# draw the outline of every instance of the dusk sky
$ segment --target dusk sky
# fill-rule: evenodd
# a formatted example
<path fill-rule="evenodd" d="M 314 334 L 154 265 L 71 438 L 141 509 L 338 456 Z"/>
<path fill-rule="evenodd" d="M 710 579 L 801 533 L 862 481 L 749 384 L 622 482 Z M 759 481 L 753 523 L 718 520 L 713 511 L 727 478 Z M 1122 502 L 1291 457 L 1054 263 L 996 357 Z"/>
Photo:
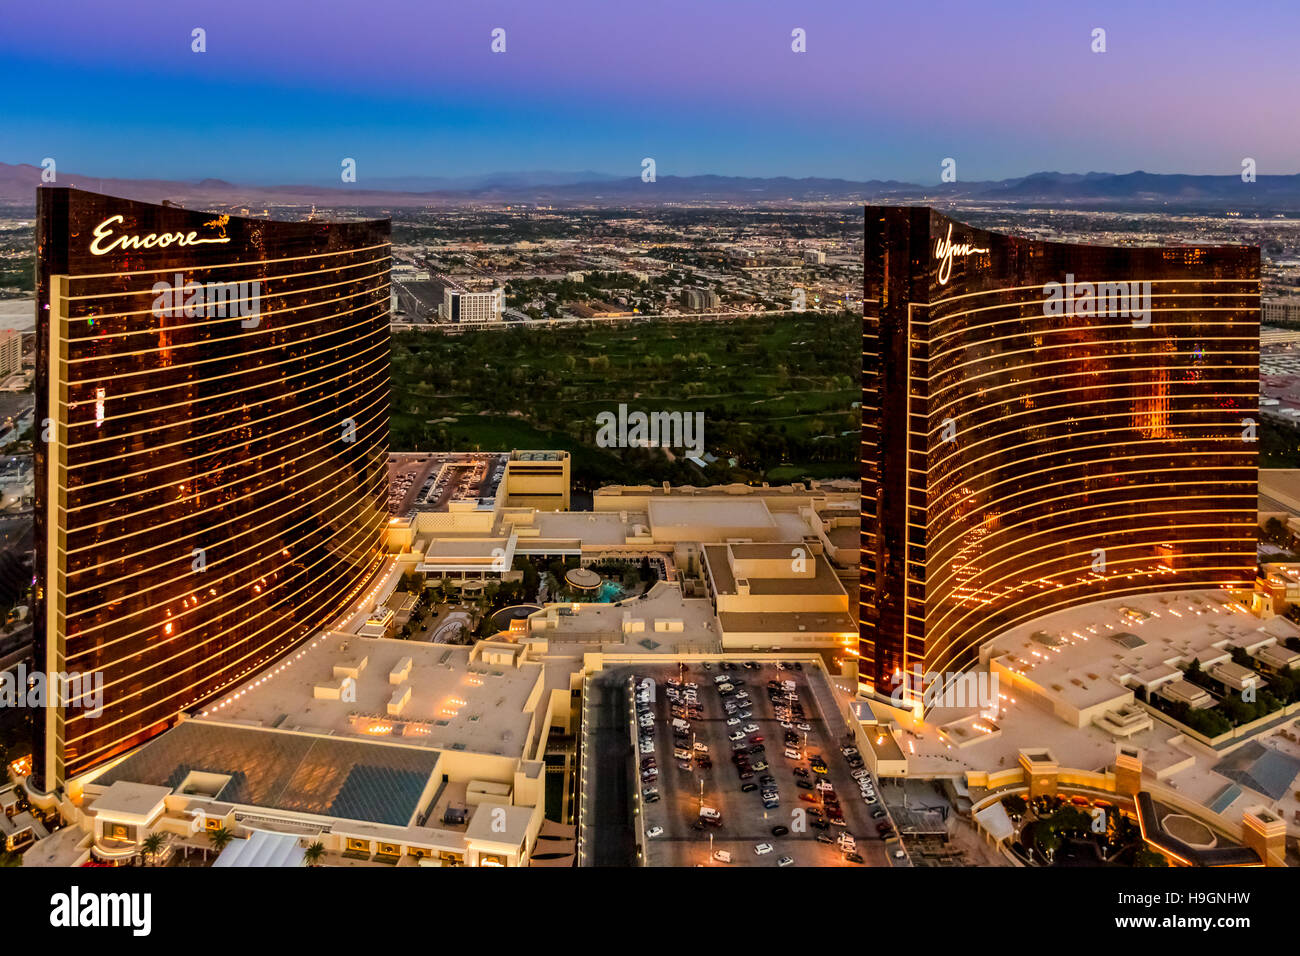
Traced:
<path fill-rule="evenodd" d="M 38 164 L 49 155 L 64 170 L 95 175 L 269 183 L 337 182 L 340 159 L 356 158 L 359 182 L 390 176 L 458 176 L 505 170 L 590 170 L 636 177 L 644 156 L 656 159 L 659 176 L 700 174 L 820 176 L 937 182 L 942 158 L 955 157 L 961 180 L 999 178 L 1043 170 L 1238 173 L 1243 156 L 1254 157 L 1261 175 L 1300 171 L 1300 126 L 1293 118 L 1300 5 L 1291 0 L 1250 3 L 1169 0 L 1058 4 L 1032 0 L 884 3 L 861 0 L 689 0 L 442 3 L 437 0 L 148 2 L 7 4 L 0 33 L 0 72 L 7 94 L 0 127 L 0 161 Z M 1108 53 L 1090 52 L 1092 28 L 1106 29 Z M 207 53 L 190 52 L 192 28 L 207 30 Z M 491 30 L 506 29 L 506 53 L 491 53 Z M 807 53 L 791 52 L 791 30 L 806 30 Z"/>

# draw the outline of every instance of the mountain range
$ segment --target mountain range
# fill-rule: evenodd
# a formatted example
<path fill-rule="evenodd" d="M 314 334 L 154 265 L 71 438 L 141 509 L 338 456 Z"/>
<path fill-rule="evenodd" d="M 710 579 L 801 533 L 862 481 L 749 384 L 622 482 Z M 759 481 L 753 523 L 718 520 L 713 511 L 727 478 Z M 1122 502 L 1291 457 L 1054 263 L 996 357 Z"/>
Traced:
<path fill-rule="evenodd" d="M 360 184 L 242 185 L 215 178 L 192 181 L 111 178 L 59 171 L 56 183 L 154 203 L 167 199 L 185 206 L 208 208 L 248 205 L 318 205 L 328 207 L 411 207 L 520 202 L 573 206 L 719 202 L 764 204 L 788 202 L 898 202 L 939 201 L 998 202 L 1114 209 L 1203 208 L 1282 212 L 1300 210 L 1300 175 L 1262 175 L 1248 184 L 1238 175 L 1195 175 L 1134 172 L 1122 174 L 1041 172 L 1010 179 L 925 185 L 889 180 L 854 181 L 834 178 L 746 177 L 715 175 L 659 176 L 655 182 L 588 171 L 501 172 L 459 177 L 417 176 L 379 178 Z M 39 166 L 0 163 L 0 203 L 30 207 L 42 179 Z"/>

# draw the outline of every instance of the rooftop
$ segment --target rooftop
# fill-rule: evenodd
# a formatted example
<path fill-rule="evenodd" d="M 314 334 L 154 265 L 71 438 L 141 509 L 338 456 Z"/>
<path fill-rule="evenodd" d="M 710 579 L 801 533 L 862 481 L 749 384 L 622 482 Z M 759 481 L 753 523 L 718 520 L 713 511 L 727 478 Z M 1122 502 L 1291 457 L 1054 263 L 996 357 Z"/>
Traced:
<path fill-rule="evenodd" d="M 477 648 L 330 633 L 317 638 L 289 663 L 272 671 L 202 713 L 198 719 L 372 740 L 378 738 L 399 739 L 407 746 L 461 750 L 519 758 L 525 753 L 542 666 L 533 662 L 521 662 L 518 666 L 486 665 L 477 656 Z M 355 678 L 355 700 L 316 696 L 318 687 L 337 686 L 345 673 L 334 668 L 356 668 L 364 659 L 365 665 L 359 672 L 348 671 Z M 397 714 L 389 714 L 389 704 L 398 688 L 410 688 L 410 698 Z M 389 677 L 408 657 L 411 664 L 396 683 Z"/>
<path fill-rule="evenodd" d="M 93 783 L 109 787 L 98 800 L 111 795 L 119 781 L 172 791 L 195 770 L 231 777 L 218 795 L 222 802 L 400 826 L 409 824 L 438 762 L 438 752 L 427 749 L 189 720 L 154 739 L 97 777 Z"/>
<path fill-rule="evenodd" d="M 163 803 L 164 799 L 171 791 L 171 787 L 151 785 L 124 780 L 119 780 L 111 785 L 106 791 L 94 800 L 94 810 L 97 815 L 127 818 L 147 819 Z"/>
<path fill-rule="evenodd" d="M 981 658 L 998 660 L 1043 688 L 1081 709 L 1121 696 L 1136 685 L 1158 685 L 1178 678 L 1178 666 L 1197 658 L 1203 666 L 1229 658 L 1231 645 L 1252 646 L 1278 637 L 1277 618 L 1265 624 L 1221 590 L 1199 590 L 1147 594 L 1099 601 L 1062 610 L 1014 627 L 986 644 Z M 1288 621 L 1282 630 L 1299 633 Z M 1041 631 L 1050 641 L 1034 637 Z"/>

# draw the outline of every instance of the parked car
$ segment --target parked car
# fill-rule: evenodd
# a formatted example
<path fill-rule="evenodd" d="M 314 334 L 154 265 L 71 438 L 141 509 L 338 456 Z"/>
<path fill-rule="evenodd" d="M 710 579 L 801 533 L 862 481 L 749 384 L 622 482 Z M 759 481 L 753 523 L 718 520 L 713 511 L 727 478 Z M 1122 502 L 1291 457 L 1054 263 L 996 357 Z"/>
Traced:
<path fill-rule="evenodd" d="M 652 839 L 661 836 L 664 832 L 663 827 L 656 825 L 646 831 L 646 837 Z"/>
<path fill-rule="evenodd" d="M 768 843 L 762 843 L 754 845 L 755 854 L 760 856 L 770 854 L 774 849 L 772 845 Z"/>

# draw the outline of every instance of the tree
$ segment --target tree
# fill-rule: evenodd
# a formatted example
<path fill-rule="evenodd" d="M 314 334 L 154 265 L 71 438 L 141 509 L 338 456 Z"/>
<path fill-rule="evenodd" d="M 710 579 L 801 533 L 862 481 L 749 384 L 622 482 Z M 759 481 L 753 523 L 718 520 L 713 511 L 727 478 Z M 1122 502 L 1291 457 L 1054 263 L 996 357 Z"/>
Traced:
<path fill-rule="evenodd" d="M 145 858 L 146 866 L 155 859 L 162 849 L 165 843 L 165 839 L 162 833 L 158 832 L 153 832 L 142 841 L 141 846 Z"/>
<path fill-rule="evenodd" d="M 1054 812 L 1046 824 L 1055 832 L 1066 834 L 1088 832 L 1092 823 L 1090 815 L 1071 805 L 1067 805 Z"/>
<path fill-rule="evenodd" d="M 315 867 L 319 866 L 323 858 L 326 849 L 321 841 L 316 841 L 307 846 L 304 856 L 304 860 L 307 866 L 311 867 Z"/>
<path fill-rule="evenodd" d="M 1142 846 L 1135 854 L 1134 861 L 1134 867 L 1168 867 L 1168 860 L 1161 854 Z"/>
<path fill-rule="evenodd" d="M 222 851 L 230 842 L 233 838 L 233 833 L 223 826 L 209 832 L 208 836 L 214 850 L 218 852 Z"/>
<path fill-rule="evenodd" d="M 1053 861 L 1055 852 L 1062 846 L 1062 838 L 1049 826 L 1039 826 L 1035 832 L 1035 841 L 1038 849 L 1049 863 Z"/>

